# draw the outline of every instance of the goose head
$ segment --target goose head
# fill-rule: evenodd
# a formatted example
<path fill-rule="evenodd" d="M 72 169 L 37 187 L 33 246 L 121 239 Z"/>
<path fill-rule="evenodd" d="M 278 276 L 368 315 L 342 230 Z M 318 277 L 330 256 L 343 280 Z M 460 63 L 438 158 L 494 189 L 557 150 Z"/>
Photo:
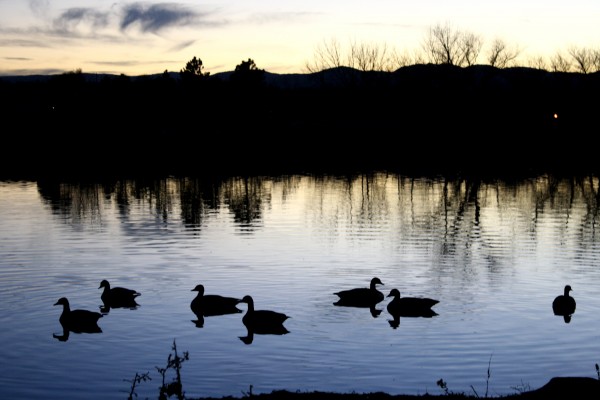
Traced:
<path fill-rule="evenodd" d="M 70 307 L 68 299 L 65 297 L 61 297 L 55 304 L 54 302 L 55 307 L 57 305 L 61 305 L 67 309 L 71 308 Z"/>
<path fill-rule="evenodd" d="M 200 294 L 198 295 L 203 295 L 205 290 L 203 285 L 201 284 L 199 284 L 195 286 L 191 291 L 196 291 Z"/>
<path fill-rule="evenodd" d="M 381 280 L 377 277 L 373 277 L 370 283 L 370 287 L 371 289 L 375 289 L 376 287 L 376 285 L 384 285 Z"/>
<path fill-rule="evenodd" d="M 566 285 L 564 289 L 564 296 L 569 296 L 569 292 L 573 290 L 572 289 L 570 285 Z"/>

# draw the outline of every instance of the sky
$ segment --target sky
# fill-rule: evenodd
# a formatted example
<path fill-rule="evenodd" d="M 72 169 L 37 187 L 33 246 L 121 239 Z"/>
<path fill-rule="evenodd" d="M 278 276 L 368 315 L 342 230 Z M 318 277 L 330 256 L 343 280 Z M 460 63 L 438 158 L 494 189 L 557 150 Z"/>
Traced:
<path fill-rule="evenodd" d="M 108 73 L 132 76 L 180 71 L 192 57 L 201 58 L 206 72 L 232 71 L 242 61 L 252 59 L 259 68 L 275 73 L 305 73 L 307 64 L 315 61 L 317 49 L 326 43 L 337 42 L 343 51 L 353 43 L 393 49 L 401 53 L 419 52 L 429 29 L 436 25 L 447 24 L 457 29 L 479 35 L 486 44 L 497 38 L 521 49 L 521 58 L 529 56 L 549 57 L 572 46 L 600 49 L 600 0 L 509 0 L 499 1 L 477 0 L 182 0 L 143 1 L 82 0 L 0 0 L 0 75 L 54 74 L 78 70 L 90 73 Z"/>

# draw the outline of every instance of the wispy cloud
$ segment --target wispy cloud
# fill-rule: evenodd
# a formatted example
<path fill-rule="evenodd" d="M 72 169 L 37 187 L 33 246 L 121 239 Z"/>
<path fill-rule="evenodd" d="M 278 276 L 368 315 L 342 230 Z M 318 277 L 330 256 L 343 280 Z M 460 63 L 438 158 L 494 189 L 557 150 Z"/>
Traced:
<path fill-rule="evenodd" d="M 35 16 L 42 17 L 46 16 L 48 12 L 50 7 L 50 3 L 49 0 L 30 0 L 28 1 L 29 7 L 30 9 Z"/>
<path fill-rule="evenodd" d="M 9 38 L 4 38 L 0 39 L 0 46 L 3 47 L 50 47 L 46 41 L 33 39 L 26 39 L 7 37 Z"/>
<path fill-rule="evenodd" d="M 169 29 L 184 28 L 196 29 L 221 27 L 236 24 L 256 24 L 285 23 L 314 17 L 316 13 L 298 12 L 280 12 L 256 13 L 232 20 L 227 19 L 222 13 L 223 9 L 203 10 L 179 3 L 162 2 L 158 3 L 146 3 L 138 2 L 126 4 L 113 3 L 109 8 L 79 7 L 68 8 L 53 18 L 51 16 L 51 2 L 47 0 L 28 0 L 33 14 L 46 20 L 52 18 L 47 24 L 26 28 L 13 29 L 13 34 L 17 31 L 34 35 L 38 34 L 56 38 L 63 37 L 67 39 L 85 38 L 90 39 L 101 39 L 108 37 L 114 40 L 117 34 L 132 30 L 136 30 L 143 34 L 158 34 L 162 31 Z M 177 44 L 174 48 L 186 48 L 191 42 Z M 10 33 L 9 29 L 5 27 L 0 27 L 0 33 Z"/>
<path fill-rule="evenodd" d="M 260 24 L 271 23 L 277 23 L 284 22 L 284 23 L 292 21 L 307 19 L 320 15 L 320 13 L 304 12 L 272 12 L 268 13 L 256 13 L 249 16 L 247 22 Z"/>
<path fill-rule="evenodd" d="M 30 61 L 31 59 L 32 58 L 24 57 L 4 57 L 3 59 L 11 61 Z"/>
<path fill-rule="evenodd" d="M 105 12 L 101 12 L 90 8 L 70 8 L 53 21 L 53 25 L 54 29 L 60 32 L 71 31 L 75 29 L 78 25 L 83 24 L 94 29 L 106 27 L 109 23 L 109 14 Z"/>
<path fill-rule="evenodd" d="M 181 5 L 172 3 L 160 3 L 148 5 L 137 3 L 124 6 L 122 11 L 123 13 L 120 23 L 120 28 L 124 30 L 133 25 L 139 25 L 140 31 L 155 33 L 166 28 L 188 26 L 198 23 L 205 14 L 197 12 Z"/>
<path fill-rule="evenodd" d="M 171 47 L 168 51 L 171 52 L 177 52 L 184 49 L 189 47 L 193 45 L 196 41 L 197 40 L 189 40 L 187 41 L 181 42 L 176 44 L 176 45 Z"/>

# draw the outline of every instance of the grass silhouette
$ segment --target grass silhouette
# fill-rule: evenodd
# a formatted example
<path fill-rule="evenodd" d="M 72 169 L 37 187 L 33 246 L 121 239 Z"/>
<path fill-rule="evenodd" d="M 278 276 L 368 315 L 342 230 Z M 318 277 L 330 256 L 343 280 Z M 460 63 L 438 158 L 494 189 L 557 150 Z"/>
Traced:
<path fill-rule="evenodd" d="M 498 396 L 489 396 L 489 383 L 491 376 L 491 355 L 488 364 L 485 395 L 481 398 L 472 385 L 473 394 L 467 394 L 463 392 L 454 392 L 450 390 L 447 382 L 443 379 L 439 379 L 436 383 L 443 393 L 437 394 L 426 393 L 422 395 L 393 395 L 382 392 L 356 393 L 344 393 L 316 391 L 308 392 L 281 390 L 257 394 L 253 392 L 253 385 L 250 385 L 248 391 L 242 391 L 241 397 L 225 396 L 219 398 L 211 397 L 186 397 L 183 388 L 181 373 L 182 363 L 190 359 L 187 351 L 180 355 L 177 350 L 176 341 L 173 339 L 172 352 L 168 355 L 166 367 L 155 367 L 163 379 L 157 396 L 159 400 L 167 400 L 172 397 L 178 400 L 228 400 L 245 399 L 268 400 L 405 400 L 442 399 L 449 400 L 486 398 L 487 399 L 518 400 L 545 400 L 551 398 L 555 400 L 575 398 L 585 400 L 595 400 L 600 398 L 600 366 L 595 364 L 597 378 L 583 377 L 553 377 L 545 386 L 532 391 L 527 383 L 513 387 L 515 394 Z M 136 372 L 134 378 L 130 380 L 124 380 L 131 383 L 128 400 L 132 400 L 138 396 L 136 390 L 140 383 L 150 380 L 149 372 L 140 374 Z M 172 380 L 167 378 L 174 374 Z"/>

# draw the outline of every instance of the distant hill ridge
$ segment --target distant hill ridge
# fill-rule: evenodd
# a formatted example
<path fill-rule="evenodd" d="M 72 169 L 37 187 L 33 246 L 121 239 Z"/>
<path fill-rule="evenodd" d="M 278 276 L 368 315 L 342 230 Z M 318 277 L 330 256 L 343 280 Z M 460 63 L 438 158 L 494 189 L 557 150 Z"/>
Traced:
<path fill-rule="evenodd" d="M 362 71 L 348 67 L 338 67 L 310 73 L 289 73 L 281 74 L 264 71 L 264 83 L 273 87 L 287 89 L 315 88 L 326 86 L 344 86 L 350 83 L 349 79 L 354 79 L 353 83 L 371 84 L 375 82 L 390 84 L 396 84 L 407 78 L 421 80 L 426 78 L 437 79 L 455 77 L 469 77 L 475 81 L 492 78 L 503 80 L 507 83 L 514 79 L 567 79 L 571 81 L 584 80 L 599 80 L 600 71 L 590 74 L 586 74 L 571 72 L 554 72 L 528 67 L 520 67 L 498 68 L 487 65 L 475 65 L 467 67 L 461 67 L 449 65 L 427 64 L 416 64 L 402 67 L 393 72 L 375 71 Z M 164 77 L 164 73 L 132 76 L 113 74 L 89 73 L 81 72 L 86 82 L 100 82 L 105 79 L 124 77 L 134 81 L 158 79 Z M 36 75 L 0 76 L 0 81 L 15 83 L 24 82 L 32 83 L 45 81 L 64 74 Z M 207 78 L 228 81 L 234 71 L 212 73 Z M 168 76 L 176 81 L 180 80 L 180 72 L 167 72 Z"/>

